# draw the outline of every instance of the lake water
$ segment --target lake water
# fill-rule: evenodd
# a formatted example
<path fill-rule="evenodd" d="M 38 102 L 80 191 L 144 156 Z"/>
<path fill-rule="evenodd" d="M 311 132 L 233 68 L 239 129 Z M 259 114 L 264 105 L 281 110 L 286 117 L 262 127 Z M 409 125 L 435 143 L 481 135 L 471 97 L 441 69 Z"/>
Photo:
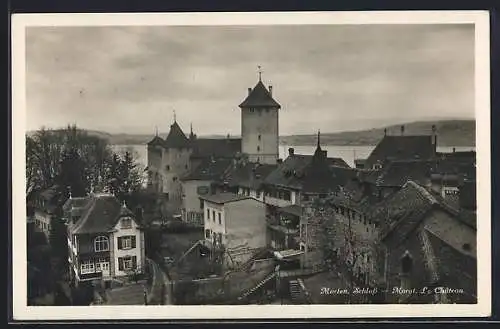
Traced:
<path fill-rule="evenodd" d="M 322 146 L 322 149 L 327 151 L 328 157 L 340 157 L 351 166 L 354 167 L 354 159 L 363 159 L 367 158 L 374 148 L 376 146 L 354 146 L 344 145 L 340 146 L 332 145 Z M 145 167 L 147 164 L 147 145 L 112 145 L 113 149 L 120 152 L 128 150 L 132 152 L 141 166 Z M 280 145 L 279 152 L 280 158 L 285 159 L 288 155 L 288 148 L 293 147 L 296 154 L 312 155 L 317 147 L 315 146 L 298 146 Z M 473 147 L 464 147 L 459 146 L 455 147 L 456 151 L 469 151 L 476 149 Z M 452 152 L 453 147 L 438 147 L 438 152 Z"/>

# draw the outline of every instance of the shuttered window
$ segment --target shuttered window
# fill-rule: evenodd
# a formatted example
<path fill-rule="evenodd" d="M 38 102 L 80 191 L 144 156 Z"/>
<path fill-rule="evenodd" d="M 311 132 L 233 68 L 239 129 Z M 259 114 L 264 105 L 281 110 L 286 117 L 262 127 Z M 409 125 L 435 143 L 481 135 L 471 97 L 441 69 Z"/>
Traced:
<path fill-rule="evenodd" d="M 136 248 L 136 236 L 121 236 L 123 237 L 118 237 L 118 249 L 122 250 L 123 249 L 131 249 Z"/>

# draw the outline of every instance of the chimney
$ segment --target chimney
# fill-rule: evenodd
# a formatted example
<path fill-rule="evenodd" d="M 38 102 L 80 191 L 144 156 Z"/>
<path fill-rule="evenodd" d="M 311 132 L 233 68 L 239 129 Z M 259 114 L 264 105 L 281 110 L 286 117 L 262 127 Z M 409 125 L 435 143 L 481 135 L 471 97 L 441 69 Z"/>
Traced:
<path fill-rule="evenodd" d="M 388 135 L 387 134 L 387 128 L 384 128 L 384 136 Z"/>
<path fill-rule="evenodd" d="M 401 135 L 404 135 L 405 128 L 404 125 L 401 125 Z"/>
<path fill-rule="evenodd" d="M 252 88 L 248 88 L 248 95 L 250 95 L 252 91 Z"/>
<path fill-rule="evenodd" d="M 272 97 L 273 90 L 273 86 L 271 85 L 269 85 L 269 93 Z"/>
<path fill-rule="evenodd" d="M 289 156 L 293 156 L 294 154 L 294 148 L 289 148 L 288 151 Z"/>
<path fill-rule="evenodd" d="M 277 164 L 279 164 L 283 163 L 283 159 L 279 158 L 277 160 Z"/>
<path fill-rule="evenodd" d="M 456 152 L 456 148 L 454 147 L 453 146 L 452 152 L 455 153 Z"/>

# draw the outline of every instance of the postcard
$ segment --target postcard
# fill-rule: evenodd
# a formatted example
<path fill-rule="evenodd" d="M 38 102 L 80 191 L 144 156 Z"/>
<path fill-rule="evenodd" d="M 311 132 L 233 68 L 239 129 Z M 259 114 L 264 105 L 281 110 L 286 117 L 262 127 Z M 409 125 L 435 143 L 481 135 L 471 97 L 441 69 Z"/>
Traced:
<path fill-rule="evenodd" d="M 355 318 L 474 317 L 491 314 L 489 13 L 479 11 L 399 12 L 156 13 L 112 14 L 16 14 L 12 16 L 12 196 L 13 315 L 15 320 L 150 320 Z"/>

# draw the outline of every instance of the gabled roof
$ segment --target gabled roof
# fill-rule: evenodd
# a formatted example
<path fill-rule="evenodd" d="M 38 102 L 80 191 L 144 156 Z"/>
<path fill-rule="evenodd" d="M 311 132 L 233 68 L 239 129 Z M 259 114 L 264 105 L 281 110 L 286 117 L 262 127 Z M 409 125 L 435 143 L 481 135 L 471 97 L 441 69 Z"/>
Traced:
<path fill-rule="evenodd" d="M 430 179 L 433 165 L 432 161 L 412 160 L 398 160 L 390 162 L 383 170 L 376 180 L 376 185 L 383 187 L 401 187 L 409 180 L 425 186 Z"/>
<path fill-rule="evenodd" d="M 385 226 L 382 230 L 381 234 L 382 240 L 390 238 L 396 241 L 402 241 L 420 222 L 428 211 L 438 208 L 448 213 L 454 218 L 460 221 L 462 220 L 457 209 L 451 207 L 439 196 L 432 194 L 425 188 L 412 181 L 408 181 L 400 190 L 389 197 L 376 207 L 373 212 L 373 217 L 378 217 L 385 218 Z M 470 225 L 466 222 L 462 221 L 465 224 Z"/>
<path fill-rule="evenodd" d="M 113 229 L 119 219 L 123 216 L 131 216 L 134 218 L 133 213 L 123 205 L 121 205 L 116 197 L 110 194 L 92 194 L 87 198 L 87 202 L 81 210 L 81 218 L 74 224 L 70 226 L 70 229 L 73 234 L 78 234 L 101 233 L 108 232 Z"/>
<path fill-rule="evenodd" d="M 321 157 L 318 153 L 318 156 L 307 156 L 294 154 L 289 156 L 274 170 L 264 179 L 264 184 L 269 185 L 299 190 L 309 193 L 327 193 L 338 188 L 342 183 L 342 179 L 338 177 L 339 174 L 334 171 L 327 158 Z"/>
<path fill-rule="evenodd" d="M 280 104 L 275 101 L 272 96 L 268 90 L 264 85 L 260 79 L 259 81 L 246 98 L 239 106 L 240 108 L 263 107 L 270 107 L 281 108 Z"/>
<path fill-rule="evenodd" d="M 224 158 L 220 159 L 210 158 L 204 158 L 200 164 L 191 172 L 186 176 L 182 178 L 183 181 L 196 180 L 201 180 L 214 181 L 220 179 L 225 172 L 232 164 L 232 160 Z"/>
<path fill-rule="evenodd" d="M 249 196 L 240 195 L 232 193 L 226 192 L 222 192 L 224 193 L 209 194 L 201 196 L 200 195 L 200 199 L 219 204 L 224 204 L 237 201 L 249 199 L 254 200 Z"/>
<path fill-rule="evenodd" d="M 193 154 L 192 152 L 191 158 L 205 158 L 209 157 L 220 158 L 230 158 L 234 157 L 237 153 L 241 152 L 241 138 L 210 139 L 204 138 L 199 138 L 192 141 Z"/>
<path fill-rule="evenodd" d="M 171 125 L 169 133 L 165 140 L 164 145 L 167 148 L 188 148 L 192 145 L 191 144 L 189 140 L 175 120 L 174 123 Z"/>
<path fill-rule="evenodd" d="M 433 143 L 433 136 L 429 135 L 415 135 L 417 136 L 406 135 L 398 136 L 386 135 L 377 145 L 366 160 L 366 166 L 371 167 L 378 162 L 384 162 L 388 160 L 400 160 L 417 159 L 424 160 L 431 159 L 435 154 L 435 147 Z"/>
<path fill-rule="evenodd" d="M 263 182 L 270 173 L 278 167 L 278 165 L 270 164 L 244 163 L 246 164 L 236 164 L 225 173 L 221 179 L 222 183 L 226 184 L 230 187 L 242 187 L 251 188 L 255 190 L 258 190 Z"/>

